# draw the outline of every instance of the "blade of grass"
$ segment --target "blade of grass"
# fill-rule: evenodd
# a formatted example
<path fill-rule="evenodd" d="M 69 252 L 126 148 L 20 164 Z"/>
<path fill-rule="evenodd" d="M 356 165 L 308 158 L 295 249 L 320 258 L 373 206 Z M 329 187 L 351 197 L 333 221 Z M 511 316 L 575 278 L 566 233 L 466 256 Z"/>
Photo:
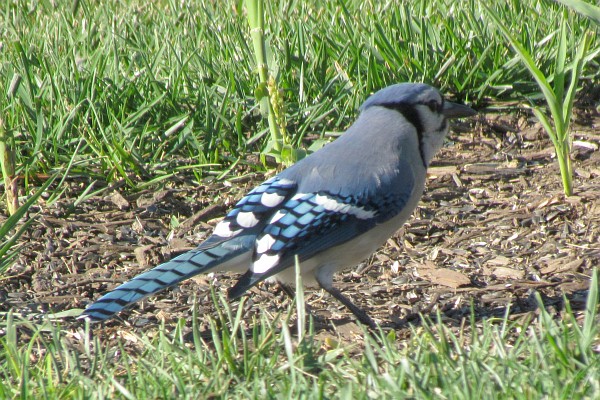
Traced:
<path fill-rule="evenodd" d="M 598 339 L 598 327 L 597 323 L 598 307 L 600 300 L 599 291 L 600 289 L 598 275 L 598 268 L 593 268 L 592 275 L 585 310 L 584 324 L 583 325 L 581 343 L 582 351 L 589 352 L 593 342 Z"/>
<path fill-rule="evenodd" d="M 521 43 L 516 39 L 506 27 L 506 25 L 489 5 L 483 3 L 483 7 L 487 10 L 489 17 L 494 21 L 495 25 L 503 34 L 508 40 L 511 45 L 533 77 L 536 81 L 545 98 L 553 116 L 562 116 L 562 111 L 558 106 L 557 98 L 552 88 L 544 75 L 536 65 L 535 62 L 529 53 Z"/>
<path fill-rule="evenodd" d="M 559 42 L 557 50 L 557 55 L 555 64 L 554 75 L 554 93 L 556 99 L 563 99 L 564 91 L 565 71 L 567 52 L 566 24 L 564 22 L 566 18 L 566 10 L 564 10 L 563 17 L 561 25 L 559 29 Z"/>
<path fill-rule="evenodd" d="M 573 9 L 586 17 L 591 19 L 598 25 L 600 25 L 600 7 L 594 5 L 584 1 L 580 0 L 555 0 Z"/>
<path fill-rule="evenodd" d="M 302 280 L 301 269 L 299 258 L 295 255 L 295 272 L 296 294 L 295 298 L 297 314 L 298 341 L 302 343 L 305 333 L 306 335 L 306 306 L 305 301 L 303 284 Z"/>

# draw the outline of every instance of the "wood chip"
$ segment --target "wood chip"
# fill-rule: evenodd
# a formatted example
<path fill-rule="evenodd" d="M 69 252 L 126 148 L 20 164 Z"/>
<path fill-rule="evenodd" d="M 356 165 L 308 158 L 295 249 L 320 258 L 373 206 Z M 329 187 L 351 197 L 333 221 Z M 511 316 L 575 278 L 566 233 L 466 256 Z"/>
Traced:
<path fill-rule="evenodd" d="M 428 176 L 431 178 L 447 175 L 451 175 L 459 173 L 458 172 L 458 168 L 455 166 L 437 166 L 435 167 L 430 167 L 427 172 Z"/>
<path fill-rule="evenodd" d="M 183 252 L 191 250 L 197 246 L 194 246 L 186 240 L 178 238 L 174 238 L 169 242 L 168 247 L 168 252 L 173 253 L 183 253 Z"/>
<path fill-rule="evenodd" d="M 597 144 L 591 142 L 576 140 L 572 142 L 573 147 L 580 147 L 588 149 L 593 151 L 597 151 L 599 147 L 598 146 Z"/>
<path fill-rule="evenodd" d="M 122 330 L 118 330 L 120 331 L 117 331 L 118 336 L 122 337 L 125 340 L 129 342 L 136 343 L 138 342 L 138 337 L 135 333 L 128 331 Z"/>
<path fill-rule="evenodd" d="M 436 268 L 434 264 L 429 262 L 427 262 L 418 267 L 418 273 L 424 278 L 435 284 L 446 286 L 454 289 L 471 284 L 471 280 L 464 274 L 457 271 L 444 268 Z"/>
<path fill-rule="evenodd" d="M 576 259 L 566 263 L 564 259 L 557 259 L 553 260 L 549 260 L 546 266 L 540 269 L 541 274 L 549 274 L 569 272 L 573 272 L 577 270 L 583 263 L 583 259 Z"/>
<path fill-rule="evenodd" d="M 141 246 L 134 249 L 134 253 L 138 262 L 139 266 L 143 268 L 147 268 L 151 265 L 148 259 L 148 252 L 150 252 L 154 246 L 155 245 L 144 245 L 146 246 Z"/>
<path fill-rule="evenodd" d="M 524 271 L 511 268 L 507 267 L 498 267 L 491 269 L 483 269 L 488 271 L 490 275 L 496 276 L 496 279 L 503 280 L 519 280 L 525 278 L 525 273 Z"/>
<path fill-rule="evenodd" d="M 175 236 L 179 237 L 183 237 L 185 234 L 189 234 L 193 229 L 197 225 L 201 222 L 205 222 L 225 212 L 225 207 L 221 204 L 213 204 L 197 212 L 193 215 L 182 222 L 178 227 L 175 232 Z"/>
<path fill-rule="evenodd" d="M 500 255 L 499 255 L 494 258 L 487 261 L 488 264 L 503 266 L 505 266 L 511 264 L 511 259 L 510 259 L 507 257 Z"/>
<path fill-rule="evenodd" d="M 107 198 L 114 204 L 122 211 L 126 210 L 130 208 L 130 204 L 119 192 L 115 191 Z"/>
<path fill-rule="evenodd" d="M 475 164 L 468 164 L 464 165 L 463 170 L 470 173 L 477 174 L 485 174 L 489 173 L 496 172 L 501 165 L 502 164 L 496 163 L 479 163 Z"/>

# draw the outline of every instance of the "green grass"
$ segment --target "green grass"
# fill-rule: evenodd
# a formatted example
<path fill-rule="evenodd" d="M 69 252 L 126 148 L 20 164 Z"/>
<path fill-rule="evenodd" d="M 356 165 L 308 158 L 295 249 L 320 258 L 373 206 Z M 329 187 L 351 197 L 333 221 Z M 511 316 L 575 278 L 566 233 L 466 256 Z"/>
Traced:
<path fill-rule="evenodd" d="M 242 1 L 232 2 L 123 1 L 117 2 L 11 0 L 0 7 L 0 31 L 3 36 L 0 54 L 0 84 L 3 88 L 0 105 L 6 127 L 15 136 L 18 172 L 29 179 L 37 174 L 62 169 L 71 162 L 73 171 L 103 181 L 124 180 L 133 188 L 143 181 L 160 178 L 184 169 L 192 169 L 199 179 L 207 173 L 226 173 L 227 167 L 250 152 L 260 151 L 268 139 L 268 128 L 255 103 L 254 93 L 257 83 L 251 39 Z M 354 119 L 358 107 L 368 94 L 388 84 L 404 81 L 425 81 L 468 101 L 480 102 L 488 98 L 500 99 L 538 93 L 534 82 L 486 17 L 478 1 L 413 1 L 408 4 L 352 0 L 307 2 L 266 2 L 267 46 L 268 62 L 284 93 L 291 145 L 299 146 L 308 133 L 322 137 L 326 132 L 343 130 Z M 492 2 L 503 21 L 542 69 L 555 63 L 561 7 L 552 2 L 531 0 L 523 2 Z M 570 29 L 567 46 L 572 49 L 590 26 L 590 21 L 571 12 L 566 20 Z M 589 63 L 583 76 L 598 80 L 598 61 Z M 177 171 L 167 166 L 174 158 L 187 160 Z M 600 44 L 594 36 L 589 51 L 597 50 Z"/>
<path fill-rule="evenodd" d="M 576 313 L 584 317 L 578 321 L 568 302 L 560 318 L 555 319 L 541 306 L 537 315 L 510 321 L 508 308 L 505 318 L 476 321 L 474 317 L 456 332 L 439 319 L 411 328 L 410 340 L 398 340 L 393 331 L 375 340 L 368 335 L 353 345 L 337 346 L 334 340 L 320 341 L 310 332 L 299 343 L 288 327 L 294 307 L 273 320 L 264 317 L 244 323 L 243 306 L 230 306 L 222 296 L 214 296 L 217 308 L 221 311 L 216 319 L 209 318 L 211 329 L 209 336 L 203 338 L 198 331 L 197 319 L 208 317 L 195 314 L 190 322 L 183 320 L 169 327 L 162 326 L 150 334 L 136 335 L 124 327 L 110 345 L 90 335 L 89 326 L 65 329 L 56 323 L 32 323 L 7 313 L 0 321 L 0 397 L 5 398 L 221 398 L 398 398 L 593 398 L 600 389 L 600 339 L 596 314 L 598 305 L 598 280 L 594 277 L 585 311 Z M 32 338 L 24 343 L 18 336 L 29 334 Z"/>

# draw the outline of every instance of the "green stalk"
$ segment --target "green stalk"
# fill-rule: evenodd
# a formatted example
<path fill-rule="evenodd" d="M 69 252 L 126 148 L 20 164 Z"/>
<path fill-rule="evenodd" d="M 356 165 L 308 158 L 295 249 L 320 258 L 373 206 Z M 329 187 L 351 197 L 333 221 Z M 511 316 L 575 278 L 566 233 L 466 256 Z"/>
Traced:
<path fill-rule="evenodd" d="M 18 200 L 18 190 L 15 177 L 15 160 L 12 142 L 13 144 L 12 136 L 4 129 L 4 121 L 0 118 L 0 165 L 5 187 L 7 210 L 9 215 L 14 215 L 19 207 Z"/>
<path fill-rule="evenodd" d="M 261 107 L 267 115 L 269 128 L 272 140 L 272 146 L 276 154 L 280 154 L 283 146 L 283 139 L 277 121 L 272 102 L 273 95 L 269 96 L 269 80 L 268 66 L 266 58 L 266 50 L 264 34 L 264 14 L 263 12 L 264 4 L 263 0 L 246 0 L 246 5 L 248 13 L 248 19 L 252 41 L 256 59 L 256 65 L 259 77 L 259 84 L 255 93 L 257 100 L 261 102 Z"/>
<path fill-rule="evenodd" d="M 570 147 L 568 143 L 559 150 L 563 153 L 561 155 L 557 155 L 561 176 L 564 191 L 565 195 L 570 196 L 572 195 L 572 178 L 573 174 L 572 169 L 572 165 L 570 157 Z"/>

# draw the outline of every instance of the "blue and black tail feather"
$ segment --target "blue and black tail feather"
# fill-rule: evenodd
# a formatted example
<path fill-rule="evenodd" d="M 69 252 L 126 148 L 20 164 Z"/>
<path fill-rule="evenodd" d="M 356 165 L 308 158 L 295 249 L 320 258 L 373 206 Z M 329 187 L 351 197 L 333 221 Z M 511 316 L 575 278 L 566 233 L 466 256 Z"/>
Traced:
<path fill-rule="evenodd" d="M 146 272 L 123 284 L 105 295 L 89 306 L 83 313 L 80 318 L 88 318 L 93 321 L 103 321 L 111 317 L 128 306 L 144 298 L 201 273 L 207 272 L 232 259 L 252 249 L 254 238 L 250 236 L 240 236 L 233 239 L 208 247 L 210 240 L 196 249 L 181 255 Z"/>
<path fill-rule="evenodd" d="M 111 317 L 133 303 L 201 273 L 205 273 L 222 266 L 232 259 L 245 253 L 249 253 L 247 261 L 249 265 L 256 235 L 260 232 L 267 220 L 277 211 L 279 203 L 283 202 L 293 196 L 296 190 L 295 182 L 275 177 L 263 183 L 238 202 L 221 223 L 219 229 L 196 249 L 181 255 L 138 276 L 108 293 L 89 306 L 83 313 L 80 318 L 88 318 L 95 321 L 102 321 Z"/>

